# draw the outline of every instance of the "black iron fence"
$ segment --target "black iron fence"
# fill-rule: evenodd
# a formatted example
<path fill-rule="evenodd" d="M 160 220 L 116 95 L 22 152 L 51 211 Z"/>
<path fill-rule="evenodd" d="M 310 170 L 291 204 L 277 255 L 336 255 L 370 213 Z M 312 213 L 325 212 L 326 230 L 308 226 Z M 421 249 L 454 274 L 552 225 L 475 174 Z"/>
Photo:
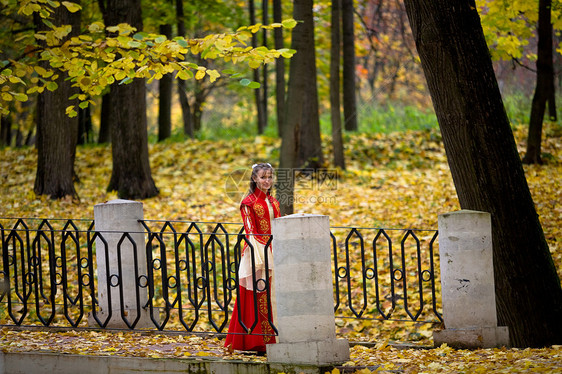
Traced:
<path fill-rule="evenodd" d="M 117 271 L 111 274 L 106 238 L 107 232 L 96 231 L 93 220 L 40 219 L 30 218 L 0 218 L 0 248 L 2 257 L 0 271 L 0 325 L 88 328 L 110 328 L 112 318 L 122 319 L 129 329 L 150 328 L 155 330 L 222 333 L 226 331 L 238 289 L 237 270 L 243 246 L 251 245 L 243 231 L 242 224 L 230 223 L 142 220 L 145 248 L 136 247 L 131 232 L 121 232 L 118 246 Z M 437 257 L 436 252 L 437 230 L 331 227 L 334 283 L 334 307 L 336 318 L 344 321 L 358 319 L 428 322 L 441 322 Z M 135 273 L 134 299 L 138 301 L 131 311 L 124 304 L 124 281 L 121 277 L 121 246 L 133 242 L 134 266 L 138 266 L 137 251 L 146 251 L 146 274 Z M 117 290 L 120 310 L 102 312 L 99 298 L 104 292 L 111 306 L 112 290 Z M 257 290 L 269 290 L 267 278 L 254 281 Z M 142 314 L 151 322 L 149 326 L 139 324 Z M 105 253 L 106 263 L 98 263 L 100 250 Z M 106 271 L 100 280 L 98 270 L 101 266 Z M 258 320 L 246 328 L 251 332 Z"/>

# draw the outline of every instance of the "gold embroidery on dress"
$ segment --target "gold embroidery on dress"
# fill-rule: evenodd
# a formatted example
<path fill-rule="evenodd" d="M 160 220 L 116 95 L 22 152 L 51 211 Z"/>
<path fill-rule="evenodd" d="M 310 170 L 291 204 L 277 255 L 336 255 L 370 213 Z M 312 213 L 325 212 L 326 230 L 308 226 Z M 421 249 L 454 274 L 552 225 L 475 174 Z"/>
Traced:
<path fill-rule="evenodd" d="M 267 297 L 266 292 L 262 292 L 259 294 L 258 301 L 258 309 L 260 313 L 267 317 L 268 312 L 267 301 Z"/>
<path fill-rule="evenodd" d="M 271 327 L 271 326 L 268 321 L 262 321 L 261 324 L 262 329 L 262 333 L 264 333 L 263 339 L 266 344 L 273 339 L 275 338 L 273 337 L 268 335 L 273 334 L 273 330 Z"/>
<path fill-rule="evenodd" d="M 259 312 L 265 320 L 261 320 L 261 325 L 262 333 L 264 334 L 263 338 L 265 343 L 271 342 L 270 341 L 275 338 L 271 336 L 274 332 L 268 320 L 268 316 L 269 310 L 267 300 L 267 292 L 261 292 L 258 297 L 258 308 Z"/>
<path fill-rule="evenodd" d="M 256 212 L 257 216 L 261 218 L 263 217 L 265 213 L 265 209 L 261 205 L 257 204 L 254 205 L 254 209 Z"/>
<path fill-rule="evenodd" d="M 267 220 L 265 219 L 260 219 L 259 222 L 260 230 L 264 233 L 265 233 L 269 231 L 269 224 Z"/>

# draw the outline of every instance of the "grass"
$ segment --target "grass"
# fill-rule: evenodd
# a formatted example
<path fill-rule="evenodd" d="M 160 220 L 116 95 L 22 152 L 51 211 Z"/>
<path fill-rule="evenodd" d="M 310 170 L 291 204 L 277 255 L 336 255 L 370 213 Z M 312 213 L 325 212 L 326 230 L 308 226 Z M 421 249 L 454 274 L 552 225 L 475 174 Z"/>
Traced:
<path fill-rule="evenodd" d="M 359 103 L 358 110 L 358 125 L 360 133 L 372 133 L 387 134 L 395 132 L 438 129 L 438 124 L 436 116 L 432 107 L 422 108 L 406 105 L 397 102 L 384 105 L 372 105 Z M 207 110 L 203 116 L 203 128 L 194 136 L 198 140 L 228 140 L 253 138 L 258 135 L 256 122 L 252 113 L 254 107 L 243 105 L 232 105 L 232 111 L 225 112 L 223 107 L 219 110 Z M 509 120 L 515 125 L 528 124 L 529 120 L 531 98 L 519 91 L 502 97 Z M 268 123 L 262 135 L 275 138 L 278 132 L 274 106 L 270 109 Z M 320 125 L 322 134 L 331 136 L 331 117 L 328 109 L 320 117 Z M 181 128 L 176 127 L 167 142 L 183 141 L 187 139 Z M 157 143 L 157 126 L 150 126 L 150 143 Z"/>

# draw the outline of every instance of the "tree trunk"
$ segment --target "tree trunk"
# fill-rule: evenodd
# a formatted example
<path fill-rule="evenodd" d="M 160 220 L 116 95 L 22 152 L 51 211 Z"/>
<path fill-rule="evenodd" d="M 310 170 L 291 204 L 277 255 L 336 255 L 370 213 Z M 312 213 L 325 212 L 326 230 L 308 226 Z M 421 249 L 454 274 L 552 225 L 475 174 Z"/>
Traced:
<path fill-rule="evenodd" d="M 550 106 L 551 112 L 554 111 L 554 117 L 556 117 L 555 104 L 553 104 L 555 91 L 554 84 L 553 53 L 551 14 L 551 0 L 539 0 L 538 40 L 537 76 L 536 86 L 532 102 L 526 153 L 523 159 L 523 163 L 530 164 L 541 164 L 541 145 L 543 121 L 546 108 L 547 101 L 550 101 Z"/>
<path fill-rule="evenodd" d="M 415 41 L 439 123 L 447 156 L 461 208 L 489 212 L 492 218 L 495 284 L 499 325 L 508 325 L 512 345 L 518 347 L 537 347 L 562 343 L 562 289 L 531 196 L 507 116 L 505 111 L 474 1 L 426 0 L 405 0 L 406 8 Z"/>
<path fill-rule="evenodd" d="M 110 107 L 110 95 L 106 93 L 102 97 L 101 111 L 100 120 L 100 128 L 98 136 L 98 144 L 108 143 L 111 141 L 110 116 L 110 111 L 109 113 Z"/>
<path fill-rule="evenodd" d="M 181 80 L 178 80 L 178 92 L 180 105 L 182 112 L 183 124 L 183 128 L 184 134 L 193 139 L 195 136 L 195 128 L 193 122 L 189 100 L 187 94 L 185 81 Z"/>
<path fill-rule="evenodd" d="M 186 88 L 186 84 L 184 80 L 178 79 L 177 88 L 182 115 L 183 121 L 183 128 L 184 134 L 188 136 L 193 139 L 195 135 L 193 123 L 191 117 L 191 112 L 187 95 Z M 177 28 L 177 32 L 178 36 L 185 36 L 186 32 L 184 18 L 183 0 L 176 0 L 176 8 Z"/>
<path fill-rule="evenodd" d="M 108 190 L 117 190 L 119 198 L 130 199 L 142 199 L 156 196 L 158 191 L 152 178 L 150 169 L 148 151 L 145 86 L 145 79 L 135 79 L 131 84 L 113 84 L 110 89 L 109 98 L 109 115 L 112 143 L 113 168 Z M 107 27 L 121 23 L 127 23 L 142 31 L 141 5 L 139 0 L 108 0 L 103 9 L 104 20 Z"/>
<path fill-rule="evenodd" d="M 254 91 L 254 97 L 256 106 L 257 114 L 257 126 L 258 134 L 262 134 L 264 130 L 265 126 L 265 114 L 262 100 L 261 99 L 261 89 L 257 87 Z M 252 25 L 256 24 L 255 5 L 254 0 L 250 0 L 249 2 L 250 24 Z M 260 70 L 257 68 L 253 70 L 253 81 L 260 83 Z M 253 48 L 257 48 L 257 37 L 255 33 L 252 33 L 251 44 Z"/>
<path fill-rule="evenodd" d="M 262 69 L 261 101 L 261 105 L 263 109 L 263 124 L 262 133 L 268 125 L 268 96 L 269 92 L 268 77 L 268 65 L 264 64 L 261 69 Z M 262 21 L 263 25 L 269 25 L 269 0 L 262 0 Z M 262 31 L 262 44 L 264 47 L 268 47 L 267 34 L 267 29 L 264 28 Z"/>
<path fill-rule="evenodd" d="M 276 108 L 278 131 L 279 137 L 282 137 L 283 125 L 285 121 L 285 60 L 282 56 L 276 59 L 275 66 L 276 71 L 275 75 L 276 79 Z M 282 23 L 282 7 L 281 0 L 273 0 L 273 19 L 275 23 Z M 274 39 L 275 49 L 280 49 L 284 48 L 283 36 L 283 32 L 282 28 L 274 28 Z"/>
<path fill-rule="evenodd" d="M 321 155 L 321 145 L 319 138 L 303 135 L 308 132 L 301 129 L 314 126 L 319 135 L 318 103 L 317 90 L 314 39 L 313 6 L 313 0 L 294 0 L 293 18 L 299 22 L 292 32 L 292 48 L 298 52 L 290 59 L 290 71 L 287 97 L 285 123 L 283 133 L 280 155 L 280 167 L 277 184 L 278 198 L 284 215 L 293 213 L 294 169 L 301 167 L 308 158 L 303 156 L 303 142 L 311 143 L 312 149 Z"/>
<path fill-rule="evenodd" d="M 343 100 L 345 129 L 349 131 L 358 131 L 357 116 L 356 87 L 355 62 L 354 22 L 353 5 L 353 0 L 342 0 L 342 19 L 343 41 Z"/>
<path fill-rule="evenodd" d="M 135 79 L 132 83 L 125 85 L 111 85 L 111 108 L 112 122 L 111 126 L 112 148 L 113 167 L 111 179 L 108 187 L 108 191 L 117 190 L 119 198 L 130 199 L 142 199 L 156 196 L 158 191 L 152 178 L 149 162 L 147 138 L 145 89 L 145 83 L 143 79 Z"/>
<path fill-rule="evenodd" d="M 65 110 L 68 105 L 78 105 L 77 99 L 69 101 L 69 97 L 77 93 L 77 89 L 73 88 L 65 73 L 59 72 L 59 78 L 57 79 L 58 89 L 52 92 L 47 90 L 38 95 L 37 108 L 37 137 L 36 141 L 37 153 L 37 166 L 34 190 L 37 195 L 46 195 L 54 199 L 63 198 L 67 196 L 77 197 L 73 179 L 74 175 L 74 164 L 78 132 L 78 117 L 71 118 L 67 116 Z M 59 7 L 54 13 L 50 21 L 56 25 L 72 25 L 71 37 L 80 33 L 80 12 L 72 13 L 68 12 L 65 7 Z M 38 31 L 47 29 L 37 14 L 35 20 Z M 43 67 L 48 68 L 48 63 L 42 62 Z"/>
<path fill-rule="evenodd" d="M 170 137 L 172 124 L 171 123 L 172 89 L 173 87 L 173 77 L 171 73 L 167 73 L 159 81 L 159 101 L 158 124 L 158 141 L 161 141 Z M 172 35 L 172 27 L 170 24 L 160 25 L 160 33 L 170 39 Z"/>
<path fill-rule="evenodd" d="M 332 129 L 332 138 L 333 150 L 334 166 L 345 169 L 345 162 L 343 149 L 342 128 L 340 105 L 340 65 L 341 39 L 340 35 L 341 17 L 341 0 L 332 0 L 331 29 L 330 83 L 330 101 Z"/>
<path fill-rule="evenodd" d="M 0 116 L 0 146 L 10 146 L 12 137 L 11 134 L 12 121 L 10 116 Z"/>
<path fill-rule="evenodd" d="M 83 109 L 80 108 L 78 112 L 78 133 L 77 144 L 82 145 L 86 144 L 92 141 L 92 126 L 91 107 L 89 106 Z"/>
<path fill-rule="evenodd" d="M 298 152 L 298 167 L 316 169 L 321 168 L 324 162 L 322 148 L 319 115 L 317 81 L 314 29 L 313 6 L 313 1 L 310 1 L 310 8 L 307 7 L 301 18 L 294 19 L 302 19 L 311 31 L 305 33 L 307 46 L 296 52 L 304 54 L 306 59 L 303 68 L 309 75 L 304 79 L 307 84 L 303 94 L 307 98 L 302 98 L 302 102 L 309 100 L 303 110 L 303 115 L 301 124 L 299 137 L 300 137 Z M 308 4 L 308 1 L 303 1 Z"/>

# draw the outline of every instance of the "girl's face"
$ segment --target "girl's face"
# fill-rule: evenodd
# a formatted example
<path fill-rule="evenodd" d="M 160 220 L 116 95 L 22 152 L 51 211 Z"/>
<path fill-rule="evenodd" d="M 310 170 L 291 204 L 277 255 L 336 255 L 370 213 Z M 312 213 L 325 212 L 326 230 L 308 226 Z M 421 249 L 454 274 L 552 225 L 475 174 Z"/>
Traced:
<path fill-rule="evenodd" d="M 271 188 L 273 183 L 273 179 L 272 170 L 270 169 L 262 169 L 258 170 L 257 174 L 254 178 L 254 182 L 255 181 L 257 186 L 261 191 L 266 192 Z"/>

